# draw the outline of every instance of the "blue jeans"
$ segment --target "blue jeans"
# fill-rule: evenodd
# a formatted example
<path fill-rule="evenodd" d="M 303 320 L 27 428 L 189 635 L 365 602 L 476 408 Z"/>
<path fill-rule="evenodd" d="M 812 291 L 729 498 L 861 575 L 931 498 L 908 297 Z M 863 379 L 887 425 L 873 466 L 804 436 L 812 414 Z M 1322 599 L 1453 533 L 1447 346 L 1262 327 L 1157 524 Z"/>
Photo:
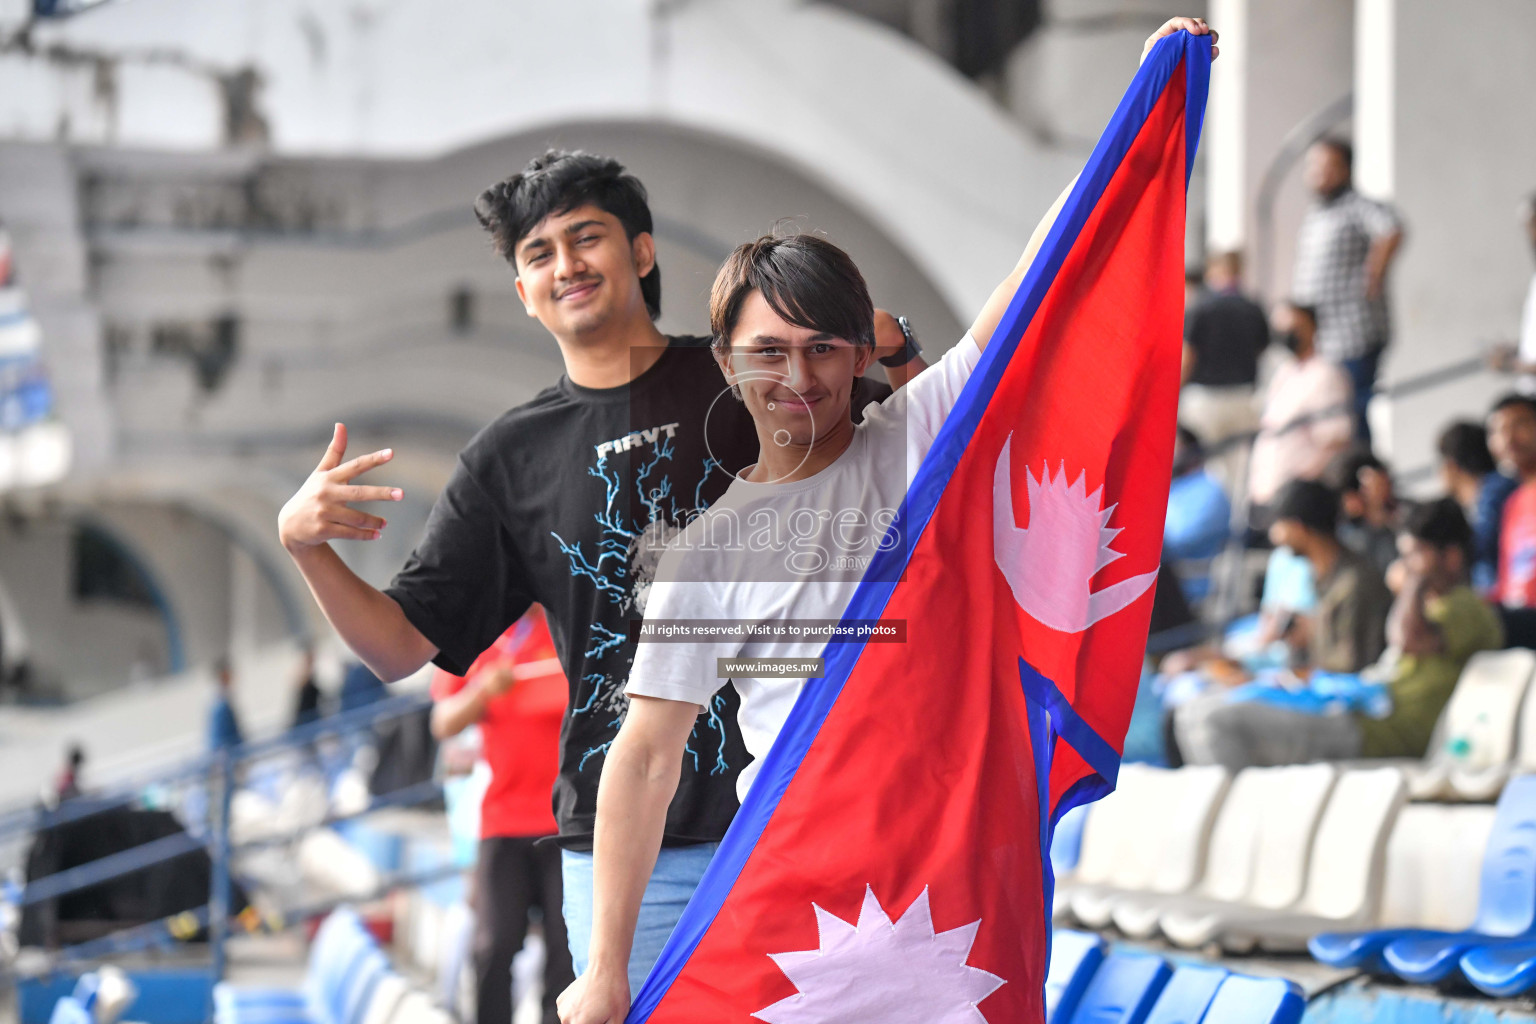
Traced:
<path fill-rule="evenodd" d="M 1367 409 L 1374 391 L 1380 363 L 1385 346 L 1377 346 L 1359 357 L 1343 360 L 1341 365 L 1353 383 L 1356 420 L 1356 438 L 1369 447 L 1372 441 L 1367 415 Z"/>
<path fill-rule="evenodd" d="M 653 872 L 642 899 L 628 969 L 631 996 L 636 994 L 658 958 L 719 844 L 711 843 L 661 849 Z M 592 853 L 562 850 L 563 910 L 573 965 L 577 976 L 583 974 L 587 968 L 593 916 L 593 857 Z"/>

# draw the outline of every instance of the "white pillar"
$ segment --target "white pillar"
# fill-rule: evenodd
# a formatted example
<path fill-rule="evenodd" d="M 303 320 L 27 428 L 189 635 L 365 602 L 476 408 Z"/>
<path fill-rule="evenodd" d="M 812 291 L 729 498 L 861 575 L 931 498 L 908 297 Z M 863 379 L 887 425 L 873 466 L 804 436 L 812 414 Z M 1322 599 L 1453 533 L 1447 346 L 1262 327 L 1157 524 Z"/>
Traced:
<path fill-rule="evenodd" d="M 1256 206 L 1260 185 L 1291 131 L 1352 90 L 1355 15 L 1353 0 L 1211 0 L 1209 23 L 1220 33 L 1220 57 L 1214 62 L 1206 125 L 1207 245 L 1211 251 L 1236 248 L 1244 252 L 1252 269 L 1256 263 Z M 1298 174 L 1287 175 L 1274 203 L 1271 242 L 1266 253 L 1272 270 L 1267 285 L 1271 298 L 1288 290 L 1295 232 L 1307 199 Z"/>
<path fill-rule="evenodd" d="M 1203 142 L 1206 150 L 1207 219 L 1207 248 L 1213 252 L 1243 248 L 1247 242 L 1247 212 L 1249 196 L 1246 153 L 1248 141 L 1247 125 L 1248 31 L 1248 0 L 1212 0 L 1209 22 L 1219 33 L 1220 57 L 1213 63 Z"/>
<path fill-rule="evenodd" d="M 1489 344 L 1514 339 L 1524 296 L 1536 264 L 1516 211 L 1521 198 L 1536 188 L 1536 4 L 1528 0 L 1487 0 L 1451 6 L 1438 0 L 1359 0 L 1364 9 L 1358 60 L 1395 70 L 1378 72 L 1362 89 L 1389 88 L 1385 97 L 1362 96 L 1356 170 L 1363 191 L 1386 190 L 1405 221 L 1405 239 L 1390 280 L 1394 329 L 1385 379 L 1402 381 L 1476 359 Z M 1430 494 L 1438 488 L 1434 467 L 1436 434 L 1454 419 L 1482 420 L 1492 399 L 1511 387 L 1509 378 L 1478 371 L 1392 401 L 1390 429 L 1393 464 L 1415 494 Z"/>
<path fill-rule="evenodd" d="M 1377 199 L 1390 200 L 1394 194 L 1396 78 L 1396 0 L 1356 0 L 1355 57 L 1355 148 L 1354 181 L 1359 192 Z"/>

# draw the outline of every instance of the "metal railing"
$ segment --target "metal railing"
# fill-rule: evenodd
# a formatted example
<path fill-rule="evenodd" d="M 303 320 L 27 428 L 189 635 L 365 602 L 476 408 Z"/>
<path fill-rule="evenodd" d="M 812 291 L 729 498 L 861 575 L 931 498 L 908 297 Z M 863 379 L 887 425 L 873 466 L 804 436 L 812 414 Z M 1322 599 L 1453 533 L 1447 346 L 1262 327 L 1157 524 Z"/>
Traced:
<path fill-rule="evenodd" d="M 265 913 L 251 909 L 232 915 L 233 862 L 242 855 L 295 842 L 309 832 L 361 819 L 384 809 L 419 805 L 441 797 L 442 785 L 435 777 L 371 797 L 363 807 L 337 811 L 328 806 L 323 814 L 286 829 L 235 843 L 231 835 L 232 802 L 243 778 L 257 763 L 312 752 L 329 740 L 350 740 L 382 723 L 426 710 L 432 702 L 424 693 L 389 698 L 296 727 L 281 734 L 197 756 L 178 765 L 115 784 L 104 791 L 74 798 L 53 807 L 35 806 L 0 814 L 0 840 L 22 838 L 106 811 L 143 803 L 146 794 L 180 787 L 207 794 L 205 814 L 181 817 L 184 830 L 28 881 L 10 900 L 19 909 L 45 903 L 164 863 L 200 849 L 208 851 L 211 869 L 208 903 L 156 921 L 127 926 L 108 935 L 45 952 L 39 961 L 45 974 L 69 964 L 184 942 L 206 929 L 213 978 L 222 980 L 227 962 L 226 944 L 233 931 L 275 931 L 359 897 L 351 896 Z M 431 883 L 459 873 L 461 869 L 450 865 L 414 875 L 397 873 L 381 881 L 377 894 Z"/>

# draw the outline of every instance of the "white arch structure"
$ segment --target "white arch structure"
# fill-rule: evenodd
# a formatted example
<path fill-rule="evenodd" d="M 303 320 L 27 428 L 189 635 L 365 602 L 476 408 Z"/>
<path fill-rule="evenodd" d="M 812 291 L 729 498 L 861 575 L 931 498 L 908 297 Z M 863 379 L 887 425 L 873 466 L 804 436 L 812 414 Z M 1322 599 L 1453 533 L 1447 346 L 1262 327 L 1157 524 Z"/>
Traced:
<path fill-rule="evenodd" d="M 251 67 L 262 77 L 255 104 L 278 154 L 418 157 L 438 154 L 489 139 L 581 122 L 665 122 L 716 134 L 772 155 L 816 179 L 875 223 L 922 268 L 963 323 L 1017 256 L 1032 226 L 1076 169 L 1077 158 L 1049 152 L 1026 138 L 979 90 L 917 45 L 885 28 L 828 7 L 781 0 L 467 0 L 448 6 L 428 0 L 365 0 L 344 5 L 290 0 L 133 0 L 33 30 L 40 49 L 57 43 L 81 52 L 120 54 L 109 104 L 86 87 L 89 66 L 71 68 L 13 54 L 0 59 L 0 131 L 51 139 L 65 116 L 72 130 L 94 141 L 155 148 L 212 149 L 223 135 L 223 97 L 210 75 Z M 1135 71 L 1128 53 L 1125 79 Z"/>

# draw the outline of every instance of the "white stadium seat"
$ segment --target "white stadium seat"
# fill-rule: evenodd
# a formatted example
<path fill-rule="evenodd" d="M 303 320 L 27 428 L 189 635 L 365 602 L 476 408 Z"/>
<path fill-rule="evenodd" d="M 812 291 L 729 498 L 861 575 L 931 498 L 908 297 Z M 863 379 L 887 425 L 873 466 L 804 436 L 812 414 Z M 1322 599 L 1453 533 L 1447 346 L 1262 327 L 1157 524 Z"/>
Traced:
<path fill-rule="evenodd" d="M 1494 822 L 1495 808 L 1490 805 L 1463 805 L 1415 804 L 1402 808 L 1388 842 L 1385 859 L 1381 908 L 1377 924 L 1383 928 L 1412 927 L 1454 931 L 1469 929 L 1476 915 L 1482 858 Z"/>
<path fill-rule="evenodd" d="M 1203 875 L 1193 895 L 1196 900 L 1219 903 L 1243 902 L 1249 895 L 1262 836 L 1262 822 L 1273 813 L 1279 793 L 1295 780 L 1305 790 L 1307 779 L 1314 780 L 1314 788 L 1321 788 L 1324 797 L 1336 774 L 1329 765 L 1315 765 L 1245 769 L 1234 778 L 1219 809 L 1211 833 Z M 1116 903 L 1112 917 L 1117 928 L 1132 938 L 1150 938 L 1158 932 L 1160 915 L 1181 905 L 1190 906 L 1189 899 L 1148 894 L 1129 895 Z"/>
<path fill-rule="evenodd" d="M 1128 860 L 1135 859 L 1134 848 L 1141 820 L 1138 814 L 1139 805 L 1149 798 L 1163 770 L 1132 762 L 1121 767 L 1115 791 L 1089 806 L 1087 818 L 1083 825 L 1080 854 L 1076 870 L 1069 879 L 1058 880 L 1052 907 L 1057 918 L 1067 917 L 1073 892 L 1083 887 L 1113 885 L 1117 869 Z"/>
<path fill-rule="evenodd" d="M 1294 905 L 1302 896 L 1314 834 L 1339 772 L 1330 764 L 1285 767 L 1284 783 L 1272 790 L 1254 850 L 1248 886 L 1240 901 L 1191 898 L 1175 902 L 1159 916 L 1159 926 L 1168 940 L 1185 947 L 1202 947 L 1217 938 L 1230 918 L 1252 910 L 1279 911 Z"/>
<path fill-rule="evenodd" d="M 394 1016 L 411 989 L 409 982 L 399 974 L 390 973 L 379 981 L 371 997 L 367 1008 L 360 1024 L 394 1024 Z"/>
<path fill-rule="evenodd" d="M 1519 712 L 1536 667 L 1536 651 L 1522 649 L 1477 652 L 1468 662 L 1440 718 L 1425 759 L 1408 773 L 1410 794 L 1413 800 L 1466 800 L 1489 801 L 1497 798 L 1515 763 L 1517 723 L 1532 716 L 1529 707 L 1523 717 Z"/>
<path fill-rule="evenodd" d="M 1079 886 L 1074 889 L 1070 903 L 1073 916 L 1087 926 L 1101 928 L 1109 925 L 1117 902 L 1137 893 L 1172 894 L 1188 892 L 1201 877 L 1213 822 L 1230 780 L 1227 770 L 1219 766 L 1197 766 L 1175 770 L 1155 769 L 1137 793 L 1127 794 L 1136 801 L 1135 832 L 1127 844 L 1132 853 L 1117 864 L 1107 885 Z"/>
<path fill-rule="evenodd" d="M 1393 823 L 1408 794 L 1402 771 L 1392 767 L 1347 771 L 1341 775 L 1319 823 L 1310 854 L 1305 893 L 1290 912 L 1255 908 L 1231 916 L 1220 925 L 1220 943 L 1231 951 L 1247 951 L 1257 946 L 1273 950 L 1302 950 L 1313 935 L 1326 931 L 1367 927 L 1375 921 L 1380 906 L 1385 848 Z"/>

